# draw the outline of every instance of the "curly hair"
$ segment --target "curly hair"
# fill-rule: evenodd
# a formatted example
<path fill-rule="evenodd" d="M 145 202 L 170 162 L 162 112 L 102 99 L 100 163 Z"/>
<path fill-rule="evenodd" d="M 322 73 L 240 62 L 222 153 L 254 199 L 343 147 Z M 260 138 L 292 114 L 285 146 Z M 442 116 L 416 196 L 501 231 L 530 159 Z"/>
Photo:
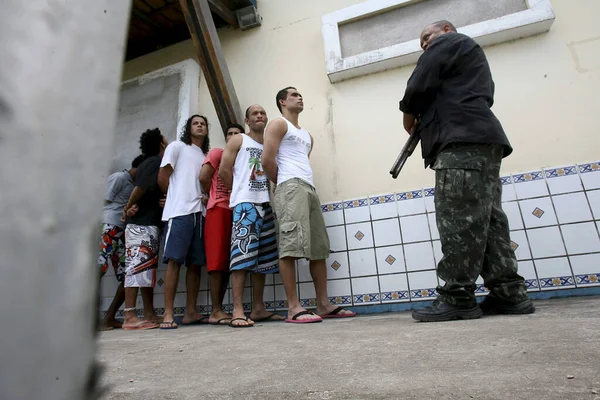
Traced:
<path fill-rule="evenodd" d="M 159 129 L 160 128 L 156 128 L 147 130 L 140 136 L 140 149 L 145 157 L 149 157 L 159 155 L 161 150 L 161 145 L 163 142 L 163 137 Z"/>
<path fill-rule="evenodd" d="M 131 168 L 137 168 L 142 162 L 146 160 L 147 157 L 143 154 L 140 154 L 133 160 L 131 164 Z"/>
<path fill-rule="evenodd" d="M 182 130 L 180 139 L 187 145 L 192 145 L 191 136 L 191 128 L 192 120 L 196 117 L 202 118 L 205 122 L 207 127 L 207 134 L 204 139 L 202 144 L 201 149 L 205 155 L 209 153 L 210 147 L 209 133 L 208 128 L 209 124 L 207 119 L 205 116 L 194 114 L 188 118 L 185 125 Z"/>

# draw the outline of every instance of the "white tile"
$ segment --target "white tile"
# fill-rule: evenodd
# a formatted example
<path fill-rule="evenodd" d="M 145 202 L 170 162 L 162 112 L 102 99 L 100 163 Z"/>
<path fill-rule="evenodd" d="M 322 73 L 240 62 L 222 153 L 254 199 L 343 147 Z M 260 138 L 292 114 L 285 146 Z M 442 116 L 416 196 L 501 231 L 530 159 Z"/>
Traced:
<path fill-rule="evenodd" d="M 185 293 L 177 293 L 175 297 L 174 303 L 174 307 L 184 307 L 186 306 L 186 302 L 187 296 Z"/>
<path fill-rule="evenodd" d="M 433 244 L 434 258 L 436 266 L 438 265 L 441 260 L 443 256 L 442 248 L 440 240 L 435 240 L 431 243 Z"/>
<path fill-rule="evenodd" d="M 426 213 L 424 198 L 423 197 L 423 190 L 416 191 L 399 193 L 398 193 L 396 197 L 397 203 L 398 215 L 401 216 L 417 214 Z"/>
<path fill-rule="evenodd" d="M 348 250 L 352 250 L 373 247 L 374 245 L 371 224 L 371 222 L 364 222 L 366 223 L 361 223 L 346 225 L 346 232 L 348 243 Z"/>
<path fill-rule="evenodd" d="M 574 287 L 574 281 L 567 257 L 561 257 L 534 261 L 535 266 L 540 282 L 540 286 L 541 290 L 549 290 L 563 288 L 570 288 Z"/>
<path fill-rule="evenodd" d="M 278 273 L 276 274 L 267 274 L 265 278 L 265 284 L 267 285 L 271 285 L 275 284 L 275 280 L 279 278 L 279 282 L 277 283 L 282 283 L 281 281 L 280 274 Z"/>
<path fill-rule="evenodd" d="M 513 243 L 512 244 L 513 249 L 518 260 L 524 260 L 531 259 L 531 253 L 529 248 L 529 244 L 524 230 L 520 230 L 516 231 L 510 231 L 510 237 Z"/>
<path fill-rule="evenodd" d="M 342 251 L 347 250 L 346 235 L 346 231 L 345 226 L 337 226 L 335 227 L 328 227 L 327 231 L 330 242 L 330 247 L 331 251 Z"/>
<path fill-rule="evenodd" d="M 533 261 L 519 261 L 518 266 L 518 273 L 525 279 L 525 283 L 528 291 L 539 291 L 540 287 L 539 281 L 536 274 L 534 266 Z"/>
<path fill-rule="evenodd" d="M 314 285 L 311 281 L 306 283 L 300 283 L 299 286 L 299 293 L 300 299 L 315 299 L 316 297 Z"/>
<path fill-rule="evenodd" d="M 600 167 L 599 163 L 593 163 L 587 164 L 578 165 L 578 169 L 580 170 L 580 174 L 585 190 L 600 189 Z"/>
<path fill-rule="evenodd" d="M 425 195 L 425 207 L 427 212 L 430 213 L 435 212 L 434 194 L 427 194 L 429 193 L 433 193 L 433 188 L 428 188 L 430 189 L 424 189 Z"/>
<path fill-rule="evenodd" d="M 523 221 L 521 217 L 521 213 L 519 208 L 519 204 L 515 201 L 511 201 L 513 202 L 508 202 L 502 203 L 502 208 L 507 216 L 509 222 L 509 226 L 510 230 L 515 230 L 524 229 Z"/>
<path fill-rule="evenodd" d="M 185 293 L 186 291 L 186 279 L 187 267 L 181 266 L 179 272 L 179 278 L 177 288 L 177 293 Z"/>
<path fill-rule="evenodd" d="M 284 287 L 283 285 L 275 285 L 275 290 L 274 292 L 276 301 L 280 301 L 287 300 L 287 298 Z"/>
<path fill-rule="evenodd" d="M 393 217 L 397 217 L 397 211 L 395 198 L 395 194 L 381 194 L 383 195 L 371 196 L 369 199 L 370 205 L 371 219 L 374 220 L 389 218 Z"/>
<path fill-rule="evenodd" d="M 324 220 L 327 227 L 337 225 L 343 225 L 344 223 L 344 217 L 343 210 L 337 210 L 333 211 L 328 211 L 323 213 Z"/>
<path fill-rule="evenodd" d="M 502 202 L 512 201 L 516 200 L 516 194 L 512 180 L 512 178 L 510 175 L 508 176 L 501 177 L 502 183 L 502 196 L 501 198 Z"/>
<path fill-rule="evenodd" d="M 435 269 L 435 263 L 432 245 L 432 242 L 423 242 L 421 243 L 416 243 L 404 245 L 404 249 L 407 271 L 415 271 L 420 270 Z"/>
<path fill-rule="evenodd" d="M 403 243 L 412 243 L 414 242 L 431 240 L 429 225 L 428 219 L 426 214 L 419 214 L 421 215 L 409 216 L 400 218 L 400 222 L 401 226 Z"/>
<path fill-rule="evenodd" d="M 431 233 L 431 238 L 434 240 L 439 240 L 440 238 L 439 232 L 437 226 L 436 217 L 436 213 L 428 213 L 427 216 L 429 224 L 429 228 Z"/>
<path fill-rule="evenodd" d="M 374 277 L 356 278 L 352 278 L 351 281 L 353 293 L 353 303 L 356 305 L 363 304 L 367 304 L 380 303 L 380 296 L 378 279 L 375 275 Z"/>
<path fill-rule="evenodd" d="M 595 223 L 593 222 L 586 222 L 588 223 L 583 223 L 562 225 L 561 228 L 567 252 L 567 254 L 579 254 L 596 252 L 600 251 L 600 241 Z"/>
<path fill-rule="evenodd" d="M 364 198 L 359 199 L 345 200 L 344 203 L 344 207 L 345 223 L 347 224 L 359 222 L 369 221 L 371 217 L 370 216 L 370 212 L 368 204 L 368 199 Z"/>
<path fill-rule="evenodd" d="M 535 197 L 548 196 L 549 194 L 545 180 L 544 181 L 542 171 L 534 171 L 525 173 L 513 175 L 514 186 L 517 198 L 518 199 L 525 199 Z"/>
<path fill-rule="evenodd" d="M 350 279 L 341 279 L 339 280 L 328 281 L 327 285 L 328 297 L 347 296 L 351 296 L 351 288 Z"/>
<path fill-rule="evenodd" d="M 561 235 L 558 226 L 550 227 L 527 230 L 527 234 L 529 241 L 533 258 L 553 257 L 557 256 L 566 255 L 566 251 L 564 247 Z"/>
<path fill-rule="evenodd" d="M 600 190 L 592 190 L 594 191 L 589 191 L 586 193 L 588 200 L 590 206 L 594 217 L 594 219 L 600 219 Z"/>
<path fill-rule="evenodd" d="M 370 248 L 369 249 L 350 251 L 348 253 L 349 262 L 350 270 L 350 274 L 353 278 L 359 276 L 377 275 L 377 268 L 375 258 L 375 254 L 374 249 Z"/>
<path fill-rule="evenodd" d="M 312 277 L 310 273 L 309 263 L 308 260 L 303 259 L 299 259 L 296 263 L 297 273 L 297 281 L 300 282 L 312 282 Z"/>
<path fill-rule="evenodd" d="M 408 278 L 410 290 L 411 300 L 425 300 L 433 298 L 437 296 L 435 289 L 438 285 L 436 271 L 424 271 L 422 272 L 418 272 L 408 273 Z"/>
<path fill-rule="evenodd" d="M 375 246 L 385 246 L 392 245 L 401 244 L 400 227 L 398 217 L 394 217 L 396 218 L 374 221 L 372 222 L 374 241 Z"/>
<path fill-rule="evenodd" d="M 273 302 L 275 299 L 275 286 L 273 285 L 266 285 L 264 289 L 263 298 L 264 302 Z"/>
<path fill-rule="evenodd" d="M 573 272 L 576 276 L 584 274 L 596 274 L 600 275 L 600 253 L 590 254 L 573 256 L 569 257 L 570 259 Z M 600 283 L 598 280 L 594 283 L 596 284 Z"/>
<path fill-rule="evenodd" d="M 551 194 L 571 193 L 572 192 L 582 191 L 583 187 L 575 166 L 561 166 L 563 167 L 548 168 L 544 170 L 549 190 Z"/>
<path fill-rule="evenodd" d="M 530 228 L 555 225 L 558 224 L 552 203 L 549 197 L 539 198 L 519 201 L 519 204 L 524 222 L 526 228 Z"/>
<path fill-rule="evenodd" d="M 406 272 L 404 260 L 404 255 L 403 250 L 401 245 L 396 245 L 398 246 L 380 247 L 375 249 L 376 253 L 377 265 L 379 275 L 384 274 Z"/>
<path fill-rule="evenodd" d="M 210 292 L 208 291 L 200 291 L 198 297 L 197 304 L 203 306 L 209 305 L 208 304 L 208 299 L 210 296 Z M 161 296 L 163 299 L 161 302 L 162 306 L 159 307 L 163 307 L 164 307 L 164 300 L 164 296 Z M 155 297 L 155 307 L 158 307 L 158 306 L 156 306 L 156 295 Z"/>
<path fill-rule="evenodd" d="M 575 193 L 553 196 L 552 200 L 554 204 L 559 223 L 562 224 L 576 222 L 588 221 L 593 219 L 585 194 L 582 192 Z"/>
<path fill-rule="evenodd" d="M 408 301 L 410 300 L 408 288 L 407 275 L 405 274 L 396 274 L 379 276 L 381 295 L 382 302 L 391 302 Z"/>
<path fill-rule="evenodd" d="M 326 261 L 328 279 L 348 278 L 350 275 L 349 271 L 348 254 L 347 252 L 331 253 Z"/>

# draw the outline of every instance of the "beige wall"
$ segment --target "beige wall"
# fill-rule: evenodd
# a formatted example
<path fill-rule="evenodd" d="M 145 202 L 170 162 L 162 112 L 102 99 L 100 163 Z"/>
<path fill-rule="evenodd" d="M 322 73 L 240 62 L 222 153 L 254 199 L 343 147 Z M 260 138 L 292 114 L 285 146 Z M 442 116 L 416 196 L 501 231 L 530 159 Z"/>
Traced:
<path fill-rule="evenodd" d="M 225 29 L 220 32 L 222 45 L 242 108 L 254 103 L 262 103 L 273 120 L 278 114 L 274 98 L 276 91 L 287 85 L 295 85 L 305 97 L 305 110 L 301 116 L 301 124 L 316 137 L 312 160 L 316 184 L 323 202 L 425 187 L 433 185 L 433 171 L 424 169 L 418 153 L 410 159 L 398 180 L 391 179 L 388 172 L 405 139 L 398 104 L 413 66 L 387 71 L 330 85 L 325 71 L 321 27 L 321 15 L 362 1 L 358 0 L 304 0 L 298 3 L 287 0 L 261 0 L 258 8 L 264 20 L 262 26 L 246 32 Z M 557 19 L 549 33 L 492 47 L 486 49 L 496 84 L 496 102 L 494 110 L 504 125 L 515 151 L 504 163 L 503 173 L 511 173 L 599 159 L 600 101 L 597 96 L 600 91 L 600 27 L 594 19 L 600 12 L 600 2 L 596 0 L 551 0 Z M 196 56 L 190 40 L 125 63 L 123 80 Z M 222 146 L 224 141 L 205 81 L 201 79 L 199 109 L 211 122 L 213 147 Z"/>

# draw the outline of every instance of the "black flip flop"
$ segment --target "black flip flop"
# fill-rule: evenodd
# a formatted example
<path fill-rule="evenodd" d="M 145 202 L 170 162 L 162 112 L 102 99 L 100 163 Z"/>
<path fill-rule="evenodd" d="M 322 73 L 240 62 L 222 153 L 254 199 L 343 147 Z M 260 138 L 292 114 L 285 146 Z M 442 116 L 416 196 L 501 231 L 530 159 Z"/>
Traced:
<path fill-rule="evenodd" d="M 249 320 L 250 319 L 246 317 L 244 318 L 238 317 L 240 318 L 234 318 L 229 322 L 229 326 L 233 328 L 249 328 L 253 326 L 254 325 L 233 325 L 233 322 L 238 320 L 242 320 L 248 322 Z"/>

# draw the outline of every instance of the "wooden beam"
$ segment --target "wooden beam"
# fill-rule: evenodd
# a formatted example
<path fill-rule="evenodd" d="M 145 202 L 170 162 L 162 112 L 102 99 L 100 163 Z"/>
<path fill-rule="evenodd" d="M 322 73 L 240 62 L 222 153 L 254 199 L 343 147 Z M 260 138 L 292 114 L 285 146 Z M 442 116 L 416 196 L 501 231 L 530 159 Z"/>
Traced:
<path fill-rule="evenodd" d="M 206 80 L 221 126 L 224 128 L 231 123 L 244 124 L 239 103 L 221 48 L 220 42 L 212 16 L 208 0 L 180 0 L 181 7 L 196 50 L 197 57 Z"/>
<path fill-rule="evenodd" d="M 208 0 L 211 11 L 213 12 L 223 19 L 227 23 L 237 29 L 239 28 L 237 17 L 233 8 L 228 7 L 223 1 L 219 0 Z"/>

